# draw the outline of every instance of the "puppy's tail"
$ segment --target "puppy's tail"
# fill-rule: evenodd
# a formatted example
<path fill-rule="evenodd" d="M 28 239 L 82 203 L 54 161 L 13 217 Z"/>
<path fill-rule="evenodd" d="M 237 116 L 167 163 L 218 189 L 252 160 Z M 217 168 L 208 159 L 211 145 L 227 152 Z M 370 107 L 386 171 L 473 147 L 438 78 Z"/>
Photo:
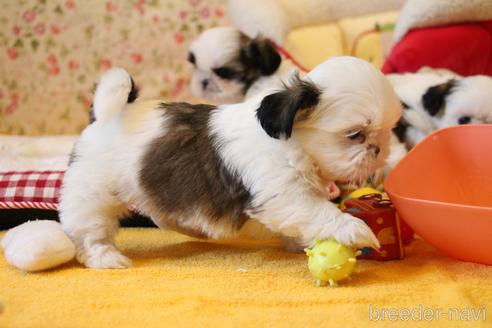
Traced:
<path fill-rule="evenodd" d="M 123 68 L 113 68 L 102 75 L 102 76 L 97 85 L 94 96 L 93 109 L 96 121 L 106 122 L 117 116 L 122 111 L 126 104 L 134 102 L 138 96 L 138 91 L 132 78 Z"/>

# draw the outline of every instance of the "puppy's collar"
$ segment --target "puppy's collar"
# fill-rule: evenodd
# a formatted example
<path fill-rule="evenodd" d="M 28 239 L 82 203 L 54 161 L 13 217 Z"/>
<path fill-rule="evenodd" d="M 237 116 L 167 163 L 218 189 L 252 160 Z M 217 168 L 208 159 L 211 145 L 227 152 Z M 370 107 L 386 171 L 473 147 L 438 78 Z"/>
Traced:
<path fill-rule="evenodd" d="M 292 56 L 286 49 L 279 45 L 271 39 L 268 40 L 273 44 L 273 45 L 278 52 L 284 57 L 288 59 L 298 68 L 302 71 L 306 73 L 310 71 L 310 69 L 309 69 Z"/>

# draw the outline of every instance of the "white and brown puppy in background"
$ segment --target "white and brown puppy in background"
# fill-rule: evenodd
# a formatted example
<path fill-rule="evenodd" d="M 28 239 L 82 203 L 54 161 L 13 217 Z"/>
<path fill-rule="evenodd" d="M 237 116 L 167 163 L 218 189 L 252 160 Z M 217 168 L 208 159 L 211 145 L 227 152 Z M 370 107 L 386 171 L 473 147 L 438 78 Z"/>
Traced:
<path fill-rule="evenodd" d="M 241 102 L 266 88 L 281 85 L 280 78 L 294 67 L 287 61 L 283 61 L 272 42 L 262 37 L 250 38 L 235 27 L 216 27 L 204 31 L 190 45 L 188 56 L 188 61 L 194 66 L 191 81 L 191 89 L 194 95 L 217 104 Z"/>
<path fill-rule="evenodd" d="M 395 130 L 400 140 L 406 143 L 410 149 L 429 134 L 435 130 L 456 125 L 469 124 L 492 123 L 492 77 L 479 75 L 467 77 L 462 77 L 455 74 L 445 73 L 426 72 L 422 73 L 392 74 L 387 76 L 394 87 L 404 106 L 403 115 Z"/>
<path fill-rule="evenodd" d="M 302 79 L 294 78 L 277 91 L 255 96 L 242 103 L 219 106 L 164 103 L 158 100 L 144 101 L 136 97 L 131 77 L 122 69 L 114 69 L 103 75 L 95 91 L 94 106 L 96 121 L 84 130 L 75 148 L 75 159 L 65 174 L 60 203 L 60 219 L 64 230 L 76 245 L 78 260 L 92 268 L 121 268 L 131 266 L 131 261 L 117 249 L 113 240 L 118 228 L 118 219 L 128 213 L 128 203 L 150 217 L 159 227 L 174 229 L 191 235 L 215 239 L 234 236 L 247 219 L 256 220 L 272 231 L 293 239 L 301 246 L 311 246 L 315 241 L 333 238 L 346 245 L 379 247 L 378 241 L 369 227 L 361 220 L 339 210 L 336 205 L 326 200 L 326 181 L 363 181 L 385 162 L 388 152 L 391 131 L 401 115 L 401 104 L 385 77 L 369 63 L 350 57 L 336 57 L 318 66 Z"/>

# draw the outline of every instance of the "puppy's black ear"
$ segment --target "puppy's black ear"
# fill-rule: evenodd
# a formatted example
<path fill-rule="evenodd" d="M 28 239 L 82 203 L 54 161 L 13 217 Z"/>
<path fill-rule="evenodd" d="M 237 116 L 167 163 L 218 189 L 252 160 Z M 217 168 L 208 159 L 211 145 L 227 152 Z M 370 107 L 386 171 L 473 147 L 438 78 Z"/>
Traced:
<path fill-rule="evenodd" d="M 409 125 L 404 119 L 405 118 L 401 117 L 396 126 L 392 129 L 394 134 L 395 134 L 399 141 L 400 142 L 404 143 L 406 138 L 406 135 Z"/>
<path fill-rule="evenodd" d="M 319 103 L 321 92 L 316 85 L 311 82 L 301 80 L 297 75 L 289 86 L 285 86 L 285 89 L 276 93 L 266 96 L 262 101 L 256 115 L 262 127 L 270 137 L 278 139 L 285 136 L 287 140 L 291 135 L 296 114 L 306 111 Z"/>
<path fill-rule="evenodd" d="M 453 79 L 446 82 L 429 88 L 426 92 L 422 97 L 422 101 L 424 108 L 431 116 L 436 116 L 445 103 L 445 99 L 457 82 Z"/>
<path fill-rule="evenodd" d="M 274 73 L 278 68 L 281 62 L 281 57 L 275 49 L 274 45 L 267 39 L 261 37 L 257 37 L 251 40 L 242 50 L 242 55 L 247 66 L 256 68 L 260 71 L 262 75 L 270 75 Z"/>

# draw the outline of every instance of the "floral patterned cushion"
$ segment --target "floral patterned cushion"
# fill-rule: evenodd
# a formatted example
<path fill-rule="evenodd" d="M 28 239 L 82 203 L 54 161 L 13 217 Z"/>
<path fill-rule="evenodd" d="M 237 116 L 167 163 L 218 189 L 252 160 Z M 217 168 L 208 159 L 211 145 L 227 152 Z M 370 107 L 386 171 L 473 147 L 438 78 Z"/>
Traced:
<path fill-rule="evenodd" d="M 227 23 L 225 12 L 226 0 L 135 0 L 109 1 L 87 0 L 34 0 L 30 1 L 2 1 L 0 13 L 0 133 L 37 135 L 46 134 L 78 133 L 86 126 L 91 102 L 93 85 L 102 71 L 114 66 L 125 67 L 142 86 L 141 93 L 143 97 L 160 97 L 171 100 L 191 100 L 187 86 L 190 67 L 186 61 L 187 45 L 203 29 Z"/>

